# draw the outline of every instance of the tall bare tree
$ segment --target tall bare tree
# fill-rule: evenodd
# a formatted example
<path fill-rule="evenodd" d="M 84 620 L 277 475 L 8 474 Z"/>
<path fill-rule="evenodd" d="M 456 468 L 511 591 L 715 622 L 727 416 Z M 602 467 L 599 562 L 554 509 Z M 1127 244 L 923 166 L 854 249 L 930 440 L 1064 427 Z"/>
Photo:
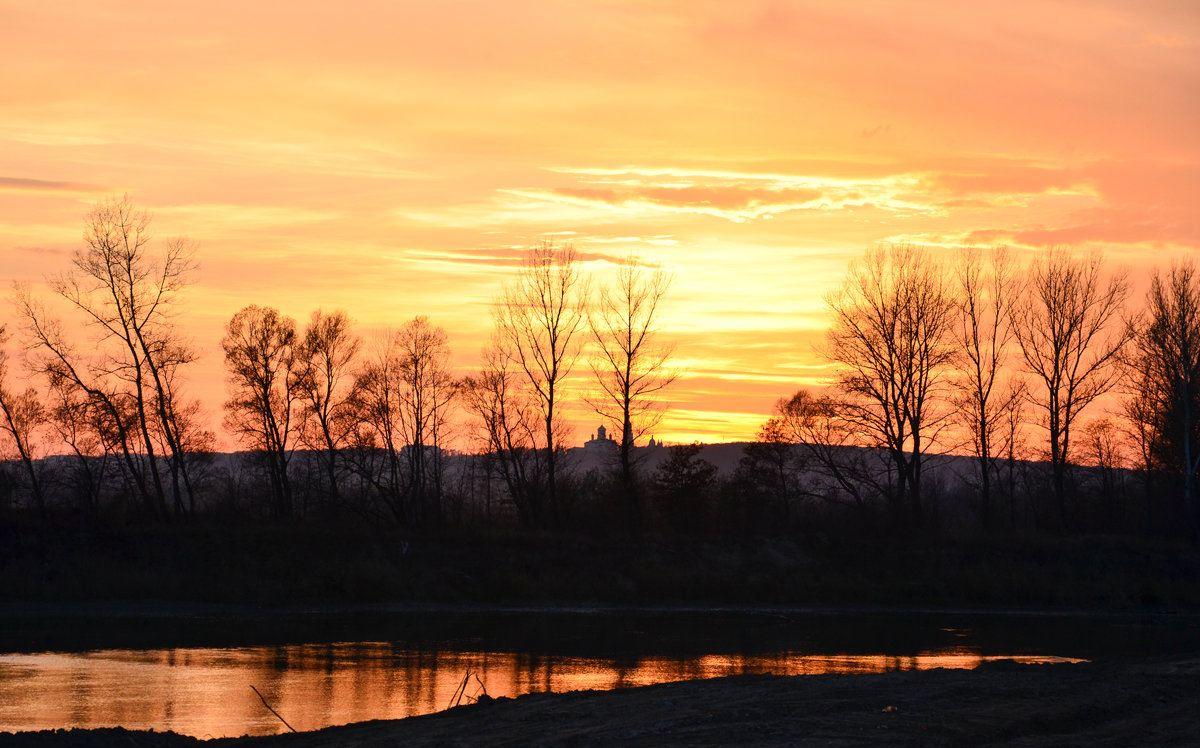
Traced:
<path fill-rule="evenodd" d="M 582 277 L 578 255 L 571 245 L 561 246 L 547 240 L 529 251 L 516 281 L 506 287 L 495 309 L 497 332 L 517 369 L 521 371 L 537 398 L 544 426 L 542 447 L 545 458 L 548 502 L 551 522 L 556 523 L 561 519 L 557 487 L 558 475 L 558 435 L 561 430 L 559 408 L 563 399 L 563 384 L 577 360 L 582 346 L 581 332 L 586 324 L 586 284 Z"/>
<path fill-rule="evenodd" d="M 958 293 L 955 337 L 961 356 L 958 376 L 955 383 L 958 392 L 955 403 L 958 415 L 971 437 L 973 450 L 979 461 L 980 512 L 983 526 L 987 529 L 992 519 L 992 478 L 996 469 L 1005 412 L 1015 404 L 1017 389 L 1002 388 L 1000 378 L 1005 366 L 1006 351 L 1013 338 L 1012 310 L 1018 296 L 1014 266 L 1005 248 L 995 248 L 985 253 L 974 246 L 961 251 L 955 266 Z"/>
<path fill-rule="evenodd" d="M 636 441 L 661 421 L 664 409 L 659 394 L 674 382 L 678 375 L 666 367 L 674 346 L 660 344 L 657 339 L 660 305 L 670 286 L 670 277 L 661 270 L 648 271 L 630 256 L 618 266 L 615 284 L 601 289 L 598 300 L 589 310 L 588 321 L 595 343 L 595 354 L 590 364 L 600 391 L 587 401 L 601 417 L 609 421 L 622 435 L 619 445 L 620 475 L 631 520 L 636 522 L 637 504 L 632 461 L 632 451 Z"/>
<path fill-rule="evenodd" d="M 869 250 L 861 260 L 854 262 L 841 288 L 826 297 L 833 317 L 823 355 L 838 367 L 836 385 L 844 395 L 844 406 L 871 440 L 888 453 L 898 478 L 892 504 L 899 512 L 906 501 L 912 522 L 922 522 L 922 468 L 926 451 L 944 425 L 948 414 L 939 408 L 954 352 L 951 342 L 955 316 L 955 303 L 945 284 L 941 268 L 924 249 L 909 245 L 882 245 Z"/>
<path fill-rule="evenodd" d="M 1060 524 L 1066 522 L 1066 474 L 1070 459 L 1072 427 L 1082 410 L 1116 384 L 1119 370 L 1113 364 L 1131 334 L 1120 318 L 1129 288 L 1126 272 L 1120 271 L 1102 280 L 1102 257 L 1098 252 L 1081 259 L 1064 250 L 1051 250 L 1033 261 L 1026 276 L 1026 291 L 1020 304 L 1014 310 L 1014 332 L 1027 371 L 1032 374 L 1037 385 L 1029 392 L 1033 406 L 1044 413 L 1050 451 L 1054 495 Z"/>
<path fill-rule="evenodd" d="M 318 309 L 313 313 L 297 353 L 299 395 L 303 403 L 304 424 L 300 435 L 308 446 L 322 453 L 331 500 L 336 503 L 339 499 L 338 463 L 341 450 L 346 446 L 356 426 L 355 401 L 356 392 L 353 386 L 353 371 L 362 340 L 353 333 L 351 320 L 345 312 L 337 311 L 327 314 Z"/>
<path fill-rule="evenodd" d="M 119 438 L 126 466 L 148 511 L 157 515 L 166 512 L 166 494 L 159 464 L 164 452 L 177 512 L 191 491 L 185 456 L 171 412 L 171 381 L 178 383 L 177 372 L 196 357 L 190 347 L 179 335 L 173 317 L 194 266 L 192 245 L 181 238 L 167 241 L 161 254 L 152 250 L 149 214 L 135 208 L 128 196 L 101 201 L 85 219 L 84 247 L 73 255 L 71 270 L 48 280 L 51 289 L 79 313 L 95 337 L 85 355 L 67 340 L 60 323 L 46 315 L 44 308 L 30 297 L 28 288 L 18 290 L 17 305 L 32 343 L 42 353 L 37 366 L 43 371 L 70 378 L 93 399 L 101 403 Z"/>
<path fill-rule="evenodd" d="M 178 334 L 171 320 L 179 292 L 186 286 L 194 266 L 192 245 L 181 239 L 168 241 L 160 258 L 151 255 L 149 245 L 151 238 L 149 213 L 136 209 L 128 196 L 104 201 L 86 217 L 85 248 L 73 256 L 74 271 L 52 280 L 51 287 L 83 313 L 120 352 L 112 355 L 113 372 L 128 383 L 136 417 L 157 494 L 164 495 L 156 464 L 155 431 L 165 440 L 176 509 L 181 507 L 184 494 L 191 492 L 183 451 L 171 413 L 168 383 L 178 368 L 194 360 L 195 355 Z"/>
<path fill-rule="evenodd" d="M 1132 396 L 1126 410 L 1145 450 L 1147 462 L 1179 478 L 1185 505 L 1192 516 L 1193 531 L 1200 532 L 1200 506 L 1196 488 L 1200 467 L 1200 277 L 1192 261 L 1174 264 L 1165 277 L 1156 271 L 1152 279 L 1143 319 L 1135 324 L 1130 354 L 1125 361 Z"/>
<path fill-rule="evenodd" d="M 295 321 L 272 308 L 249 305 L 235 314 L 228 323 L 222 344 L 229 387 L 229 397 L 225 404 L 227 428 L 238 436 L 241 441 L 263 457 L 272 492 L 273 512 L 279 518 L 289 518 L 293 512 L 293 495 L 288 471 L 297 428 L 295 412 L 299 395 L 296 350 L 297 346 Z"/>
<path fill-rule="evenodd" d="M 450 352 L 447 335 L 442 328 L 433 326 L 427 317 L 418 316 L 408 322 L 396 335 L 399 360 L 401 416 L 399 422 L 407 447 L 410 488 L 419 521 L 427 525 L 437 525 L 441 520 L 442 481 L 444 464 L 443 452 L 451 406 L 458 386 L 449 369 Z"/>

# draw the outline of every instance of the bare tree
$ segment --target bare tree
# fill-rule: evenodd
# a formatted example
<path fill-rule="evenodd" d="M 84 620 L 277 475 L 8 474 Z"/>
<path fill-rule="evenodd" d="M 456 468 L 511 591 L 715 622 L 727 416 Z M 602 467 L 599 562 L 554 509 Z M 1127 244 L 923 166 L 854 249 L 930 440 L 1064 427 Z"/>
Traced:
<path fill-rule="evenodd" d="M 1014 405 L 1017 389 L 1001 390 L 1000 377 L 1005 365 L 1006 350 L 1013 337 L 1011 318 L 1017 292 L 1013 265 L 1005 248 L 993 248 L 984 259 L 979 248 L 967 247 L 961 253 L 955 268 L 958 291 L 955 336 L 961 356 L 955 403 L 959 419 L 968 429 L 974 453 L 979 461 L 980 512 L 983 526 L 987 529 L 992 519 L 992 479 L 999 453 L 997 449 L 1003 427 L 1004 415 Z"/>
<path fill-rule="evenodd" d="M 51 382 L 68 381 L 84 395 L 79 401 L 88 404 L 87 416 L 108 451 L 120 457 L 119 467 L 127 483 L 142 503 L 142 511 L 151 517 L 160 514 L 163 508 L 162 495 L 155 493 L 148 483 L 145 455 L 138 452 L 139 437 L 131 415 L 130 403 L 133 398 L 122 384 L 105 375 L 105 368 L 95 361 L 95 357 L 78 353 L 75 346 L 66 338 L 61 321 L 50 318 L 42 304 L 31 296 L 27 285 L 17 285 L 15 301 L 27 335 L 35 351 L 31 356 L 31 365 L 35 371 L 46 376 Z M 76 419 L 82 417 L 83 411 L 61 414 Z"/>
<path fill-rule="evenodd" d="M 404 445 L 400 422 L 402 417 L 401 390 L 401 363 L 394 331 L 388 331 L 371 346 L 355 376 L 354 388 L 356 395 L 359 422 L 355 435 L 358 472 L 377 492 L 396 521 L 407 522 L 410 514 L 404 505 L 405 473 L 401 460 L 401 450 Z"/>
<path fill-rule="evenodd" d="M 913 523 L 922 522 L 921 484 L 924 455 L 946 422 L 947 412 L 937 410 L 944 394 L 947 374 L 954 352 L 951 342 L 956 307 L 945 285 L 940 268 L 923 249 L 909 245 L 883 245 L 869 250 L 863 259 L 853 263 L 842 287 L 826 298 L 834 318 L 823 354 L 838 367 L 836 385 L 844 396 L 843 405 L 865 435 L 888 454 L 896 473 L 896 490 L 892 496 L 894 510 L 901 511 L 906 500 Z"/>
<path fill-rule="evenodd" d="M 660 269 L 649 273 L 631 256 L 619 265 L 614 286 L 602 288 L 597 303 L 590 308 L 588 318 L 597 349 L 591 364 L 600 392 L 587 400 L 598 414 L 620 430 L 619 458 L 621 479 L 631 521 L 636 523 L 637 503 L 632 461 L 632 450 L 636 441 L 661 421 L 664 409 L 658 395 L 675 381 L 678 373 L 667 369 L 666 363 L 673 351 L 673 346 L 659 344 L 657 339 L 660 305 L 670 285 L 670 277 Z"/>
<path fill-rule="evenodd" d="M 181 458 L 181 470 L 186 477 L 188 503 L 186 509 L 189 514 L 195 516 L 196 510 L 197 478 L 211 470 L 216 440 L 214 432 L 206 426 L 210 420 L 209 414 L 198 399 L 181 397 L 180 392 L 181 388 L 177 371 L 172 369 L 164 379 L 165 410 L 173 425 L 172 432 Z"/>
<path fill-rule="evenodd" d="M 408 322 L 396 335 L 399 360 L 401 417 L 399 423 L 407 448 L 410 489 L 421 523 L 435 525 L 441 522 L 442 479 L 444 466 L 443 447 L 452 402 L 456 393 L 457 385 L 449 370 L 450 353 L 447 335 L 442 328 L 433 326 L 427 317 L 419 316 Z"/>
<path fill-rule="evenodd" d="M 5 347 L 9 339 L 5 324 L 0 326 L 0 417 L 0 431 L 7 433 L 27 474 L 38 512 L 45 513 L 45 499 L 38 473 L 34 463 L 34 447 L 37 439 L 36 432 L 46 421 L 40 398 L 36 390 L 31 387 L 19 392 L 9 389 L 8 353 Z"/>
<path fill-rule="evenodd" d="M 99 508 L 102 485 L 114 447 L 103 438 L 101 407 L 71 379 L 51 372 L 49 378 L 49 397 L 46 409 L 48 422 L 61 444 L 68 448 L 74 457 L 74 488 L 78 505 L 89 516 Z"/>
<path fill-rule="evenodd" d="M 356 426 L 355 401 L 356 392 L 353 386 L 353 370 L 362 340 L 351 331 L 351 320 L 345 312 L 337 311 L 327 314 L 317 309 L 313 314 L 297 352 L 298 388 L 303 405 L 304 424 L 300 435 L 308 446 L 322 453 L 331 499 L 335 504 L 339 499 L 338 463 L 340 451 L 346 446 Z"/>
<path fill-rule="evenodd" d="M 1173 264 L 1166 277 L 1156 271 L 1152 279 L 1143 320 L 1134 325 L 1130 355 L 1124 358 L 1131 394 L 1126 410 L 1144 446 L 1144 462 L 1179 477 L 1185 506 L 1192 516 L 1194 530 L 1200 532 L 1200 509 L 1196 489 L 1197 476 L 1200 472 L 1200 278 L 1192 261 Z"/>
<path fill-rule="evenodd" d="M 193 266 L 191 244 L 181 239 L 169 240 L 159 256 L 151 251 L 150 215 L 135 208 L 129 196 L 102 201 L 85 219 L 84 247 L 72 256 L 73 269 L 48 281 L 53 291 L 79 312 L 95 335 L 95 354 L 81 355 L 66 340 L 59 325 L 28 297 L 28 290 L 18 292 L 18 304 L 35 347 L 44 353 L 41 369 L 69 377 L 92 396 L 104 400 L 111 419 L 122 422 L 122 409 L 133 416 L 132 424 L 118 428 L 128 465 L 150 512 L 164 513 L 166 496 L 158 463 L 164 450 L 177 511 L 191 490 L 184 454 L 170 410 L 168 384 L 180 367 L 194 360 L 194 353 L 178 334 L 173 321 L 179 294 L 187 286 Z"/>
<path fill-rule="evenodd" d="M 1102 257 L 1096 252 L 1081 260 L 1067 251 L 1053 250 L 1033 262 L 1026 276 L 1026 294 L 1014 311 L 1014 331 L 1026 368 L 1040 385 L 1030 393 L 1032 405 L 1044 413 L 1049 444 L 1054 494 L 1060 525 L 1066 521 L 1066 469 L 1070 465 L 1071 429 L 1083 409 L 1114 386 L 1119 374 L 1114 362 L 1129 338 L 1128 328 L 1120 323 L 1120 316 L 1129 288 L 1126 273 L 1121 270 L 1102 283 Z"/>
<path fill-rule="evenodd" d="M 228 323 L 222 344 L 229 387 L 229 398 L 225 404 L 227 428 L 263 457 L 272 491 L 274 514 L 280 518 L 289 518 L 293 512 L 292 490 L 288 472 L 296 429 L 294 414 L 299 395 L 296 350 L 296 322 L 272 308 L 249 305 L 235 314 Z"/>
<path fill-rule="evenodd" d="M 1003 488 L 1008 506 L 1010 528 L 1015 531 L 1017 524 L 1016 490 L 1017 472 L 1017 461 L 1024 452 L 1023 430 L 1026 418 L 1025 407 L 1028 401 L 1028 384 L 1022 379 L 1012 377 L 998 399 L 1001 405 L 998 411 L 998 429 L 993 436 L 998 437 L 993 443 L 993 453 L 1003 461 Z"/>
<path fill-rule="evenodd" d="M 1117 506 L 1117 497 L 1122 494 L 1122 471 L 1126 465 L 1124 433 L 1110 417 L 1103 417 L 1092 420 L 1083 427 L 1083 450 L 1087 464 L 1093 466 L 1097 472 L 1099 496 L 1110 518 L 1115 520 L 1120 516 L 1121 508 Z"/>
<path fill-rule="evenodd" d="M 363 423 L 367 430 L 359 441 L 370 450 L 381 446 L 385 463 L 381 472 L 372 467 L 365 467 L 376 487 L 387 500 L 397 520 L 413 524 L 436 525 L 440 520 L 444 465 L 443 446 L 446 440 L 451 404 L 458 388 L 449 370 L 449 351 L 445 330 L 432 325 L 426 316 L 417 316 L 399 330 L 387 333 L 358 374 L 356 384 Z"/>
<path fill-rule="evenodd" d="M 560 247 L 547 240 L 528 252 L 517 280 L 506 288 L 495 310 L 497 331 L 516 368 L 521 371 L 536 396 L 544 425 L 542 434 L 550 518 L 556 524 L 561 518 L 557 491 L 558 469 L 558 435 L 562 428 L 558 410 L 563 398 L 562 386 L 578 358 L 582 343 L 579 333 L 585 327 L 585 307 L 586 285 L 582 279 L 577 254 L 570 245 Z"/>
<path fill-rule="evenodd" d="M 478 372 L 465 378 L 460 385 L 464 406 L 477 419 L 486 453 L 491 459 L 523 524 L 534 527 L 543 523 L 543 509 L 540 490 L 542 482 L 534 456 L 539 417 L 534 399 L 522 384 L 512 366 L 513 357 L 502 349 L 503 341 L 493 340 L 483 349 L 481 366 Z"/>
<path fill-rule="evenodd" d="M 807 495 L 835 504 L 841 504 L 863 510 L 869 505 L 867 490 L 888 494 L 886 482 L 879 479 L 879 469 L 860 447 L 869 442 L 861 434 L 856 409 L 847 408 L 829 395 L 815 395 L 802 388 L 788 398 L 781 398 L 775 405 L 774 414 L 763 426 L 762 433 L 796 446 L 804 454 L 799 462 L 817 478 Z"/>

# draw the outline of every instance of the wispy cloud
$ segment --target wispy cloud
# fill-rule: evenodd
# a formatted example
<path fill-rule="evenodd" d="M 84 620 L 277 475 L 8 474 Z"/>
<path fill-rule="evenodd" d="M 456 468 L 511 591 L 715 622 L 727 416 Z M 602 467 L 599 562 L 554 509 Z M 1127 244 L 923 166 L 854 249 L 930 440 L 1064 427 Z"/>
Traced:
<path fill-rule="evenodd" d="M 681 169 L 665 167 L 631 167 L 623 169 L 557 168 L 550 171 L 575 177 L 577 184 L 542 188 L 504 188 L 503 193 L 533 200 L 604 209 L 630 214 L 696 214 L 713 216 L 739 223 L 795 211 L 833 211 L 865 207 L 899 213 L 926 212 L 934 208 L 904 198 L 920 185 L 921 176 L 904 174 L 870 179 L 853 179 L 800 175 L 751 173 L 733 171 Z"/>
<path fill-rule="evenodd" d="M 0 190 L 28 192 L 47 192 L 90 193 L 103 192 L 107 189 L 98 185 L 79 182 L 58 181 L 29 178 L 0 176 Z"/>

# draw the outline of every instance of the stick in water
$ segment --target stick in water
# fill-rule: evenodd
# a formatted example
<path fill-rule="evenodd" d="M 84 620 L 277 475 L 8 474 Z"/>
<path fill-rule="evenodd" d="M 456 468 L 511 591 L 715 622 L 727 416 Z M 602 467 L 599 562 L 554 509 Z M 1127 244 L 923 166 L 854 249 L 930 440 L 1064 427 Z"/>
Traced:
<path fill-rule="evenodd" d="M 290 730 L 294 733 L 297 732 L 279 713 L 271 707 L 261 693 L 260 693 L 255 686 L 251 685 L 251 689 L 256 693 L 266 708 L 273 714 Z"/>
<path fill-rule="evenodd" d="M 447 708 L 451 708 L 460 705 L 471 674 L 469 668 L 466 672 L 462 681 L 452 696 Z"/>

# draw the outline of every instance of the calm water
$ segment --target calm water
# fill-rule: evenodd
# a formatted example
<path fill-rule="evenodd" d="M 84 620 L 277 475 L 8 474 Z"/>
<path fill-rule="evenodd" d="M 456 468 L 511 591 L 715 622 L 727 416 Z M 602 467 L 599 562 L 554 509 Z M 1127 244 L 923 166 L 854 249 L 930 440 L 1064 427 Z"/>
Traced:
<path fill-rule="evenodd" d="M 746 673 L 809 674 L 921 669 L 937 667 L 975 667 L 985 658 L 973 653 L 926 653 L 913 656 L 780 654 L 773 656 L 714 655 L 691 658 L 646 658 L 624 663 L 597 659 L 476 652 L 423 652 L 399 649 L 388 643 L 343 643 L 224 649 L 116 650 L 63 654 L 48 653 L 0 656 L 0 726 L 9 731 L 77 727 L 122 726 L 131 729 L 170 730 L 203 738 L 284 732 L 284 725 L 264 707 L 251 685 L 298 731 L 365 720 L 404 717 L 442 710 L 449 706 L 467 671 L 471 672 L 464 703 L 485 689 L 492 696 L 514 696 L 530 692 L 605 689 Z M 1057 658 L 1025 657 L 1026 661 L 1045 661 Z"/>
<path fill-rule="evenodd" d="M 1173 651 L 1200 641 L 1193 621 L 1186 626 L 1072 619 L 963 618 L 943 614 L 798 616 L 736 614 L 504 615 L 477 613 L 464 616 L 385 616 L 366 628 L 376 634 L 382 628 L 396 634 L 386 641 L 228 646 L 179 646 L 148 649 L 117 648 L 0 654 L 0 731 L 109 726 L 174 731 L 203 738 L 275 733 L 287 730 L 252 690 L 251 685 L 298 731 L 358 721 L 404 717 L 447 709 L 469 671 L 464 703 L 485 691 L 495 698 L 533 692 L 615 688 L 746 673 L 809 674 L 974 667 L 986 660 L 1010 657 L 1027 663 L 1086 659 L 1098 650 L 1122 654 Z M 119 641 L 121 625 L 110 620 L 98 628 L 111 627 Z M 94 643 L 97 626 L 91 625 L 86 642 Z M 160 621 L 170 631 L 181 627 Z"/>

